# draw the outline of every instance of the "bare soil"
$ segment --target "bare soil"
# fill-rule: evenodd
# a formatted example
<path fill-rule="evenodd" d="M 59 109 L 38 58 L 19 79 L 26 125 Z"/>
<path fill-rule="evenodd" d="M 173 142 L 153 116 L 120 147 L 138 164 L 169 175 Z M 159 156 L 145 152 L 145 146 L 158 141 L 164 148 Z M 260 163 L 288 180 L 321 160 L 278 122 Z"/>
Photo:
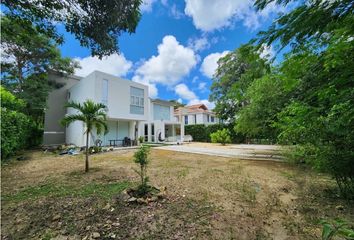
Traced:
<path fill-rule="evenodd" d="M 334 182 L 329 177 L 286 163 L 253 161 L 152 149 L 148 173 L 151 182 L 154 186 L 167 188 L 167 197 L 163 200 L 146 204 L 127 204 L 116 198 L 121 190 L 114 193 L 116 185 L 122 183 L 132 186 L 139 181 L 132 158 L 134 150 L 120 151 L 92 155 L 90 159 L 90 173 L 84 174 L 84 156 L 58 156 L 51 153 L 27 152 L 29 160 L 21 161 L 14 161 L 2 166 L 1 187 L 2 187 L 1 228 L 2 239 L 184 239 L 318 239 L 321 235 L 321 226 L 318 220 L 340 218 L 354 223 L 354 203 L 340 199 L 336 194 Z M 96 185 L 101 187 L 100 190 L 95 191 Z"/>

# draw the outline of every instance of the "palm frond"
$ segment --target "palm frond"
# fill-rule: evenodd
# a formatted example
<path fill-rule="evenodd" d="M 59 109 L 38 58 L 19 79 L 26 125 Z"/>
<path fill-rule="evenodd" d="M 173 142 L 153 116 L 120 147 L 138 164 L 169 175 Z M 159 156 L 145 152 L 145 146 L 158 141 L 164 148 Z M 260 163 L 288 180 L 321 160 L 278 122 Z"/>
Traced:
<path fill-rule="evenodd" d="M 79 121 L 86 122 L 86 119 L 84 115 L 80 114 L 72 114 L 74 115 L 69 115 L 64 117 L 60 122 L 61 125 L 63 126 L 67 126 L 72 123 L 76 121 Z"/>
<path fill-rule="evenodd" d="M 63 106 L 66 108 L 73 108 L 81 112 L 83 107 L 81 104 L 73 101 L 71 101 L 67 103 Z"/>

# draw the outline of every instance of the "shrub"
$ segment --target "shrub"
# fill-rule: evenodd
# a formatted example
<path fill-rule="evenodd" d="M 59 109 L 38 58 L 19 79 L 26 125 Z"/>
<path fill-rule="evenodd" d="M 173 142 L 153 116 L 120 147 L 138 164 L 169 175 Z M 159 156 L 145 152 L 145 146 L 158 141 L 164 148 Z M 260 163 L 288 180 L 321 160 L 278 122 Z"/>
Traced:
<path fill-rule="evenodd" d="M 223 130 L 218 130 L 217 132 L 210 134 L 211 140 L 214 143 L 222 143 L 220 144 L 225 145 L 227 143 L 231 143 L 230 133 L 228 129 L 221 129 Z"/>
<path fill-rule="evenodd" d="M 1 156 L 2 160 L 3 160 L 15 154 L 17 151 L 28 147 L 28 142 L 30 139 L 30 132 L 31 119 L 23 113 L 6 109 L 1 107 Z"/>
<path fill-rule="evenodd" d="M 230 133 L 231 142 L 236 143 L 244 142 L 245 139 L 243 135 L 240 134 L 235 132 L 232 124 L 213 124 L 209 125 L 198 124 L 194 125 L 186 125 L 185 128 L 185 133 L 186 135 L 190 135 L 192 136 L 194 141 L 205 142 L 211 142 L 211 140 L 210 135 L 215 132 L 222 129 L 227 129 Z"/>
<path fill-rule="evenodd" d="M 17 151 L 28 147 L 28 143 L 30 139 L 31 127 L 32 121 L 28 116 L 21 112 L 24 109 L 25 105 L 24 101 L 18 99 L 4 88 L 0 86 L 1 102 L 1 156 L 2 160 L 7 158 L 12 155 L 14 155 Z"/>
<path fill-rule="evenodd" d="M 185 135 L 190 135 L 192 136 L 194 141 L 203 142 L 207 142 L 208 137 L 206 131 L 206 126 L 203 124 L 196 124 L 194 125 L 186 125 L 185 128 Z"/>

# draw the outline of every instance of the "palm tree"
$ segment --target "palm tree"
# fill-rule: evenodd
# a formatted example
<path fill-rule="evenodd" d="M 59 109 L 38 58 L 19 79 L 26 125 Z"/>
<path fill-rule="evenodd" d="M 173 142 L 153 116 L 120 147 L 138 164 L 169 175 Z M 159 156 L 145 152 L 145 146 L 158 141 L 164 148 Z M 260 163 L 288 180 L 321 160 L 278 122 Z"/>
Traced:
<path fill-rule="evenodd" d="M 67 126 L 71 123 L 77 121 L 81 121 L 85 123 L 86 127 L 86 153 L 85 172 L 89 172 L 89 135 L 95 126 L 98 135 L 104 132 L 105 135 L 108 131 L 108 128 L 106 122 L 106 106 L 101 103 L 95 103 L 91 100 L 87 100 L 82 104 L 74 102 L 70 102 L 65 105 L 66 108 L 72 108 L 77 109 L 78 113 L 65 116 L 61 121 L 62 126 Z"/>

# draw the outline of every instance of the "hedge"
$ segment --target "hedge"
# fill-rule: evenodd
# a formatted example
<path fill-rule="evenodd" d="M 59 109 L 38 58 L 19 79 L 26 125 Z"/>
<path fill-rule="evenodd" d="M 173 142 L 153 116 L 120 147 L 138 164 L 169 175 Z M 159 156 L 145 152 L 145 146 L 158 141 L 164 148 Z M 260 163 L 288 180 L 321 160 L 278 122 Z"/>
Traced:
<path fill-rule="evenodd" d="M 1 156 L 2 160 L 3 160 L 12 155 L 17 151 L 26 148 L 28 145 L 28 140 L 30 139 L 31 127 L 31 122 L 30 118 L 26 115 L 20 112 L 15 111 L 2 108 L 1 111 Z"/>
<path fill-rule="evenodd" d="M 210 134 L 226 128 L 227 129 L 229 130 L 232 143 L 239 143 L 244 142 L 244 136 L 239 134 L 235 133 L 233 125 L 221 124 L 214 124 L 208 125 L 200 124 L 196 124 L 194 125 L 185 125 L 185 135 L 190 135 L 193 137 L 193 141 L 202 142 L 211 142 Z"/>

